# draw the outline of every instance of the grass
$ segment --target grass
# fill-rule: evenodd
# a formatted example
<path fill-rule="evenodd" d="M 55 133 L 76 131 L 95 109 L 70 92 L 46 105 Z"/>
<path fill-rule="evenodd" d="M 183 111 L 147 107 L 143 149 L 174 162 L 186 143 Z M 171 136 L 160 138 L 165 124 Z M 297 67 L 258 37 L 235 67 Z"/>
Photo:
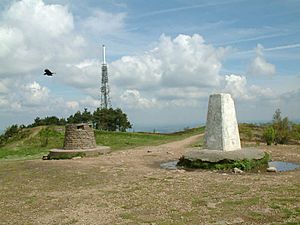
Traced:
<path fill-rule="evenodd" d="M 235 168 L 235 167 L 245 171 L 257 168 L 262 166 L 267 165 L 267 164 L 269 160 L 269 154 L 265 152 L 265 156 L 262 159 L 258 160 L 252 159 L 254 160 L 238 160 L 236 161 L 224 160 L 217 162 L 210 162 L 199 160 L 194 160 L 194 161 L 181 157 L 179 160 L 178 165 L 181 166 L 188 168 L 208 169 L 227 170 Z"/>
<path fill-rule="evenodd" d="M 31 159 L 40 158 L 44 155 L 48 153 L 49 149 L 57 148 L 61 148 L 63 146 L 64 134 L 64 128 L 57 126 L 53 126 L 49 127 L 50 131 L 47 138 L 41 135 L 45 127 L 41 126 L 43 127 L 29 128 L 25 129 L 27 135 L 20 138 L 13 137 L 6 145 L 0 148 L 0 159 Z M 48 143 L 45 147 L 45 140 Z"/>
<path fill-rule="evenodd" d="M 186 130 L 181 132 L 177 132 L 168 134 L 152 133 L 145 133 L 139 132 L 141 133 L 118 132 L 96 131 L 95 132 L 96 141 L 98 145 L 110 146 L 112 150 L 117 150 L 133 148 L 141 146 L 153 146 L 163 144 L 172 141 L 180 140 L 188 137 L 194 135 L 199 134 L 204 132 L 204 126 L 199 128 L 194 128 Z"/>
<path fill-rule="evenodd" d="M 33 159 L 40 158 L 44 155 L 48 154 L 49 150 L 55 148 L 62 148 L 64 139 L 64 127 L 60 126 L 54 126 L 46 127 L 45 126 L 32 128 L 24 129 L 24 134 L 19 134 L 11 138 L 6 145 L 0 148 L 0 159 L 20 160 L 21 159 Z M 95 136 L 97 145 L 102 145 L 111 147 L 112 150 L 118 150 L 150 145 L 158 145 L 172 141 L 180 140 L 190 136 L 204 132 L 204 127 L 185 130 L 181 132 L 177 132 L 169 134 L 149 133 L 140 133 L 118 132 L 95 131 Z"/>
<path fill-rule="evenodd" d="M 92 159 L 84 159 L 65 161 L 54 160 L 50 161 L 34 160 L 0 161 L 0 200 L 0 224 L 35 224 L 155 224 L 159 225 L 176 224 L 180 225 L 191 224 L 266 224 L 287 225 L 300 224 L 299 171 L 293 171 L 274 174 L 258 173 L 246 173 L 242 176 L 201 170 L 180 172 L 164 170 L 154 165 L 157 160 L 164 161 L 171 155 L 163 154 L 144 158 L 137 152 L 132 151 L 129 157 L 121 152 Z M 299 162 L 299 153 L 294 153 L 293 157 Z M 237 217 L 245 222 L 235 223 Z M 210 203 L 215 204 L 215 207 L 209 207 Z M 281 153 L 286 157 L 286 151 Z M 300 146 L 296 146 L 299 152 Z M 275 146 L 271 147 L 276 150 Z"/>

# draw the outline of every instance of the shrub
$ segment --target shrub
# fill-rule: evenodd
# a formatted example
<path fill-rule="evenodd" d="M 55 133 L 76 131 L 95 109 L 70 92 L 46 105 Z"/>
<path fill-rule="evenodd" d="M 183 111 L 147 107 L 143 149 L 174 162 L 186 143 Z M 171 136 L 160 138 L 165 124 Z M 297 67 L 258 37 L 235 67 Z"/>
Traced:
<path fill-rule="evenodd" d="M 0 136 L 0 146 L 4 146 L 9 140 L 18 135 L 19 131 L 21 130 L 18 126 L 17 124 L 11 126 L 6 129 L 5 133 Z"/>
<path fill-rule="evenodd" d="M 273 117 L 273 127 L 276 133 L 275 139 L 275 143 L 282 144 L 287 144 L 290 138 L 290 123 L 288 119 L 288 117 L 286 117 L 282 119 L 281 117 L 281 113 L 280 109 L 277 109 L 274 114 Z"/>
<path fill-rule="evenodd" d="M 267 127 L 264 132 L 263 135 L 263 139 L 266 141 L 267 145 L 270 145 L 275 141 L 276 133 L 273 127 Z"/>

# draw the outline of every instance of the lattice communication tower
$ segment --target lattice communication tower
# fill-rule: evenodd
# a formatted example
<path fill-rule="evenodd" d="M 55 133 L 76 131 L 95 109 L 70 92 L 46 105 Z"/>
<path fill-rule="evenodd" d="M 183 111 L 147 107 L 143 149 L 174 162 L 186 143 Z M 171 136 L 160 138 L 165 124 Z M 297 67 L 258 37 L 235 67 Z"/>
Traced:
<path fill-rule="evenodd" d="M 101 89 L 101 94 L 100 99 L 101 103 L 100 107 L 101 109 L 104 108 L 106 109 L 111 108 L 111 102 L 109 94 L 110 90 L 109 91 L 108 78 L 108 71 L 105 56 L 105 45 L 102 45 L 103 60 L 102 65 L 102 73 L 101 86 L 100 91 Z"/>

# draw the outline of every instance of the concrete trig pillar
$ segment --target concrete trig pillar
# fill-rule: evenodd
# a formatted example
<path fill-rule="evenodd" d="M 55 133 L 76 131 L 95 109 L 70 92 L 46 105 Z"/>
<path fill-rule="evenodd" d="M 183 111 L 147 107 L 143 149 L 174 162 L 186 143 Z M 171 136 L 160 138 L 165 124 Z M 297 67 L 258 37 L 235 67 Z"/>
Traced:
<path fill-rule="evenodd" d="M 221 93 L 219 94 L 214 94 L 210 95 L 207 116 L 207 120 L 206 124 L 204 144 L 204 148 L 213 150 L 230 151 L 236 150 L 240 150 L 241 148 L 239 133 L 235 110 L 234 102 L 230 94 Z"/>

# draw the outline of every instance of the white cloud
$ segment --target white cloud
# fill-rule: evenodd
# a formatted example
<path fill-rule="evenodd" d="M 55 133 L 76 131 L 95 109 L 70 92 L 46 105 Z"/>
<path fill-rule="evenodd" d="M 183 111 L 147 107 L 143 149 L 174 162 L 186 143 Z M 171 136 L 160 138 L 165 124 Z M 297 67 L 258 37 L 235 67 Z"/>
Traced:
<path fill-rule="evenodd" d="M 29 83 L 23 84 L 20 82 L 11 83 L 11 80 L 7 79 L 6 80 L 7 85 L 1 94 L 0 92 L 0 105 L 5 111 L 16 110 L 20 111 L 20 110 L 34 107 L 37 109 L 41 109 L 54 103 L 49 97 L 50 92 L 48 88 L 40 85 L 38 82 L 34 81 Z"/>
<path fill-rule="evenodd" d="M 150 51 L 134 56 L 125 56 L 120 59 L 115 61 L 108 65 L 109 77 L 109 83 L 112 89 L 113 101 L 113 105 L 117 106 L 126 102 L 138 102 L 138 105 L 145 108 L 161 105 L 167 106 L 173 103 L 178 105 L 180 101 L 184 105 L 192 103 L 187 103 L 187 99 L 198 99 L 207 94 L 207 90 L 219 87 L 222 77 L 219 73 L 222 65 L 221 61 L 227 52 L 228 48 L 216 48 L 205 43 L 204 39 L 200 35 L 196 34 L 192 36 L 184 35 L 179 35 L 173 39 L 167 36 L 162 35 L 156 47 Z M 96 99 L 99 99 L 99 88 L 101 79 L 101 66 L 99 62 L 95 60 L 84 60 L 79 63 L 68 66 L 67 71 L 70 76 L 59 77 L 63 82 L 79 89 Z M 155 98 L 156 105 L 152 103 Z M 142 94 L 148 97 L 141 97 Z"/>
<path fill-rule="evenodd" d="M 37 38 L 45 37 L 51 37 L 56 38 L 62 35 L 70 32 L 74 27 L 72 14 L 68 10 L 67 6 L 57 5 L 47 5 L 41 0 L 24 0 L 13 3 L 4 15 L 4 20 L 10 24 L 19 28 L 27 36 L 32 36 L 33 31 Z"/>
<path fill-rule="evenodd" d="M 126 90 L 120 97 L 123 102 L 123 104 L 126 104 L 126 107 L 131 108 L 142 108 L 146 109 L 155 106 L 156 102 L 156 100 L 154 99 L 148 99 L 141 96 L 138 90 Z"/>
<path fill-rule="evenodd" d="M 32 83 L 27 84 L 22 87 L 23 101 L 23 105 L 29 106 L 28 105 L 32 106 L 36 106 L 43 105 L 48 102 L 49 93 L 49 89 L 45 87 L 43 87 L 38 83 L 35 81 Z"/>
<path fill-rule="evenodd" d="M 96 60 L 87 60 L 87 59 L 77 64 L 72 65 L 70 64 L 65 67 L 61 72 L 65 75 L 57 77 L 63 82 L 69 85 L 77 88 L 82 90 L 99 87 L 101 78 L 101 68 L 99 62 L 98 64 Z"/>
<path fill-rule="evenodd" d="M 269 88 L 263 88 L 259 86 L 255 85 L 249 85 L 245 76 L 243 76 L 231 74 L 232 75 L 226 75 L 225 78 L 225 84 L 224 91 L 229 92 L 234 98 L 247 101 L 254 100 L 268 99 L 270 100 L 276 98 L 273 91 Z"/>
<path fill-rule="evenodd" d="M 122 32 L 124 21 L 126 15 L 121 13 L 107 13 L 100 10 L 94 11 L 94 14 L 86 19 L 76 17 L 76 21 L 67 5 L 55 4 L 47 4 L 42 0 L 22 0 L 18 1 L 12 1 L 0 13 L 0 111 L 8 113 L 17 111 L 21 114 L 40 116 L 52 113 L 59 115 L 72 113 L 73 111 L 85 107 L 95 107 L 99 106 L 99 87 L 101 79 L 101 68 L 97 61 L 86 59 L 92 57 L 93 45 L 86 40 L 97 33 L 97 37 L 101 39 L 105 35 L 109 35 L 113 37 L 118 32 Z M 88 97 L 78 97 L 78 91 L 74 91 L 74 96 L 63 96 L 55 94 L 55 90 L 62 88 L 64 84 L 75 88 Z M 56 72 L 55 76 L 48 79 L 42 75 L 45 68 L 48 68 Z M 58 85 L 49 97 L 50 90 L 54 85 Z"/>
<path fill-rule="evenodd" d="M 30 73 L 36 69 L 40 69 L 50 64 L 63 63 L 69 62 L 79 58 L 79 49 L 83 48 L 85 44 L 84 38 L 74 32 L 74 26 L 73 17 L 66 6 L 52 4 L 47 6 L 42 0 L 20 0 L 22 1 L 13 2 L 7 10 L 2 13 L 0 25 L 0 77 L 23 76 Z"/>
<path fill-rule="evenodd" d="M 67 101 L 66 104 L 67 108 L 74 109 L 72 110 L 79 109 L 79 103 L 76 101 Z"/>
<path fill-rule="evenodd" d="M 82 28 L 90 32 L 95 33 L 98 35 L 109 35 L 115 32 L 118 32 L 123 31 L 124 25 L 124 20 L 127 14 L 123 13 L 109 13 L 99 9 L 98 9 L 94 11 L 92 15 L 82 21 L 81 24 Z"/>
<path fill-rule="evenodd" d="M 258 44 L 255 50 L 256 54 L 256 56 L 249 64 L 247 73 L 250 75 L 263 76 L 271 76 L 276 74 L 276 69 L 275 65 L 272 64 L 267 62 L 264 57 L 263 53 L 264 49 L 262 45 Z"/>
<path fill-rule="evenodd" d="M 95 99 L 89 96 L 88 96 L 85 98 L 80 100 L 80 104 L 82 109 L 84 108 L 88 108 L 88 109 L 92 108 L 94 109 L 99 107 L 100 105 L 100 101 L 99 99 Z"/>
<path fill-rule="evenodd" d="M 122 97 L 117 98 L 120 104 L 130 102 L 145 108 L 162 106 L 167 107 L 171 105 L 178 106 L 196 105 L 201 98 L 211 89 L 218 88 L 222 79 L 220 72 L 222 60 L 230 48 L 215 48 L 211 45 L 205 43 L 204 39 L 198 33 L 191 36 L 187 35 L 179 35 L 173 39 L 165 35 L 161 36 L 158 43 L 152 50 L 135 56 L 125 56 L 111 63 L 108 68 L 109 69 L 110 83 L 112 84 L 113 90 L 118 92 Z M 141 97 L 141 93 L 146 97 Z"/>
<path fill-rule="evenodd" d="M 111 73 L 113 81 L 117 84 L 121 84 L 129 88 L 133 88 L 137 87 L 145 89 L 150 88 L 173 87 L 183 87 L 194 86 L 209 87 L 218 86 L 220 78 L 219 72 L 222 65 L 221 60 L 226 52 L 227 49 L 221 48 L 215 48 L 211 45 L 205 44 L 204 40 L 200 35 L 196 34 L 192 36 L 184 35 L 179 35 L 172 40 L 169 36 L 162 35 L 159 41 L 158 46 L 151 51 L 144 53 L 143 55 L 122 57 L 121 59 L 116 61 L 111 64 Z"/>
<path fill-rule="evenodd" d="M 247 81 L 245 76 L 241 76 L 232 74 L 230 75 L 226 75 L 225 78 L 226 83 L 225 87 L 225 91 L 231 93 L 234 98 L 238 98 L 249 99 L 250 97 L 247 92 Z"/>

